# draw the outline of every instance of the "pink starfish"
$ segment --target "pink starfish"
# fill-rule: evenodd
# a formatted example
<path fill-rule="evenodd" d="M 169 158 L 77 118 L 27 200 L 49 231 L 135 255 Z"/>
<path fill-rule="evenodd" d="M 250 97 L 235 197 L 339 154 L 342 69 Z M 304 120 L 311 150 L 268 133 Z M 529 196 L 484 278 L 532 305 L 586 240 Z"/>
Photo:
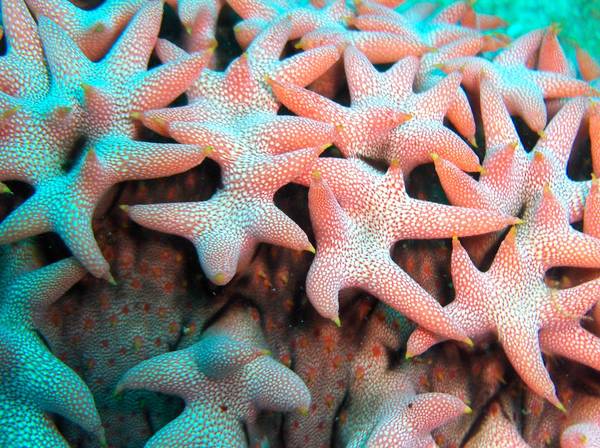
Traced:
<path fill-rule="evenodd" d="M 82 50 L 87 57 L 92 60 L 98 60 L 106 54 L 129 21 L 144 2 L 144 0 L 131 0 L 127 1 L 117 0 L 107 0 L 97 7 L 90 10 L 81 9 L 66 0 L 26 0 L 27 4 L 38 20 L 42 17 L 46 17 L 60 25 Z M 162 0 L 150 0 L 159 4 L 162 10 Z"/>
<path fill-rule="evenodd" d="M 305 414 L 310 404 L 310 393 L 300 378 L 292 371 L 268 356 L 268 351 L 263 349 L 264 343 L 259 325 L 251 316 L 251 311 L 239 308 L 230 313 L 207 330 L 199 342 L 185 349 L 163 354 L 140 363 L 125 374 L 115 391 L 119 393 L 126 389 L 144 389 L 179 396 L 185 400 L 186 406 L 182 414 L 159 431 L 147 442 L 147 447 L 192 445 L 222 447 L 245 446 L 246 439 L 242 422 L 254 423 L 260 410 L 280 412 L 298 411 Z"/>
<path fill-rule="evenodd" d="M 52 77 L 58 92 L 33 103 L 4 96 L 4 103 L 13 113 L 4 117 L 3 155 L 0 159 L 2 179 L 18 179 L 30 182 L 36 187 L 33 196 L 11 213 L 0 225 L 0 243 L 4 244 L 49 231 L 57 232 L 78 260 L 95 276 L 112 280 L 108 264 L 102 255 L 93 235 L 91 222 L 95 207 L 106 191 L 116 183 L 126 180 L 151 178 L 180 173 L 200 163 L 205 157 L 199 147 L 134 141 L 138 133 L 134 118 L 140 111 L 165 105 L 181 93 L 198 74 L 206 62 L 206 55 L 195 55 L 145 71 L 158 33 L 162 14 L 162 4 L 153 0 L 140 9 L 126 30 L 105 58 L 95 63 L 88 60 L 64 31 L 47 18 L 41 17 L 39 27 Z M 79 130 L 88 138 L 83 153 L 70 171 L 66 172 L 56 163 L 64 159 Z M 74 98 L 78 98 L 82 106 L 69 107 Z"/>
<path fill-rule="evenodd" d="M 211 72 L 199 79 L 191 96 L 191 105 L 180 108 L 165 109 L 145 114 L 144 122 L 150 127 L 172 136 L 180 142 L 209 146 L 208 156 L 217 161 L 222 169 L 223 187 L 209 201 L 194 203 L 164 204 L 136 206 L 129 209 L 131 217 L 139 223 L 157 230 L 173 233 L 187 238 L 195 244 L 205 273 L 216 284 L 227 284 L 238 270 L 249 261 L 258 242 L 267 242 L 298 250 L 315 251 L 303 231 L 273 204 L 273 196 L 278 189 L 305 173 L 319 154 L 333 140 L 333 130 L 330 125 L 302 118 L 276 115 L 278 105 L 263 77 L 270 76 L 307 83 L 323 71 L 337 58 L 337 50 L 333 47 L 307 52 L 281 62 L 277 58 L 289 36 L 290 24 L 284 20 L 275 24 L 255 39 L 246 53 L 231 64 L 225 74 Z M 287 153 L 293 149 L 303 149 Z"/>
<path fill-rule="evenodd" d="M 319 249 L 307 276 L 307 296 L 321 315 L 339 323 L 338 308 L 338 292 L 344 288 L 357 287 L 367 291 L 420 324 L 452 338 L 468 342 L 460 328 L 444 315 L 438 302 L 427 293 L 392 261 L 390 254 L 391 246 L 400 239 L 446 238 L 453 234 L 472 235 L 499 229 L 518 220 L 501 214 L 449 206 L 411 199 L 405 191 L 403 177 L 398 163 L 393 163 L 384 176 L 359 160 L 323 158 L 317 161 L 309 192 L 309 207 Z"/>
<path fill-rule="evenodd" d="M 394 159 L 400 161 L 404 174 L 408 175 L 415 166 L 429 162 L 431 151 L 439 151 L 466 170 L 473 171 L 479 169 L 478 158 L 459 137 L 443 125 L 443 117 L 450 104 L 456 97 L 460 80 L 460 76 L 451 76 L 444 79 L 430 90 L 417 94 L 412 91 L 412 85 L 419 63 L 416 58 L 407 58 L 397 63 L 385 73 L 379 73 L 362 53 L 352 47 L 348 47 L 343 55 L 352 103 L 350 107 L 345 107 L 315 93 L 290 84 L 272 82 L 273 91 L 283 104 L 297 114 L 336 125 L 337 137 L 333 140 L 344 156 L 351 157 L 363 156 L 369 158 L 390 161 Z"/>
<path fill-rule="evenodd" d="M 496 333 L 512 365 L 531 389 L 561 409 L 553 384 L 544 366 L 541 351 L 557 352 L 598 369 L 596 349 L 599 343 L 580 347 L 579 340 L 591 339 L 580 334 L 584 332 L 576 321 L 593 306 L 600 291 L 600 282 L 596 280 L 571 288 L 558 291 L 547 286 L 544 280 L 545 271 L 554 266 L 597 267 L 600 254 L 600 241 L 576 231 L 569 226 L 566 211 L 550 190 L 546 188 L 537 205 L 531 205 L 526 213 L 525 224 L 512 229 L 502 243 L 490 269 L 485 274 L 475 268 L 457 238 L 453 238 L 452 269 L 453 280 L 456 290 L 456 299 L 446 307 L 450 315 L 466 332 L 469 337 L 480 339 L 492 333 Z M 410 356 L 422 353 L 432 345 L 444 339 L 425 330 L 417 329 L 408 340 L 407 352 Z M 554 341 L 546 346 L 548 340 Z"/>
<path fill-rule="evenodd" d="M 5 446 L 67 446 L 66 442 L 49 418 L 48 413 L 58 414 L 79 425 L 87 431 L 93 433 L 104 443 L 104 431 L 90 391 L 81 378 L 62 362 L 53 356 L 37 331 L 40 319 L 51 305 L 84 276 L 85 271 L 75 259 L 69 258 L 39 269 L 24 273 L 14 277 L 0 279 L 0 335 L 0 373 L 2 380 L 0 387 L 0 445 Z M 8 257 L 3 257 L 3 266 L 9 271 L 16 264 L 9 259 L 20 254 L 20 248 L 13 247 Z"/>
<path fill-rule="evenodd" d="M 544 99 L 571 97 L 583 95 L 592 95 L 596 92 L 588 83 L 556 73 L 528 69 L 527 63 L 537 52 L 544 34 L 545 30 L 537 30 L 529 33 L 516 40 L 508 47 L 503 50 L 491 61 L 478 57 L 456 58 L 442 65 L 443 70 L 448 73 L 459 70 L 463 75 L 463 83 L 468 90 L 475 91 L 478 87 L 481 78 L 486 77 L 492 82 L 501 94 L 510 113 L 522 117 L 529 127 L 536 132 L 540 133 L 544 129 L 547 119 L 546 107 L 544 103 Z"/>

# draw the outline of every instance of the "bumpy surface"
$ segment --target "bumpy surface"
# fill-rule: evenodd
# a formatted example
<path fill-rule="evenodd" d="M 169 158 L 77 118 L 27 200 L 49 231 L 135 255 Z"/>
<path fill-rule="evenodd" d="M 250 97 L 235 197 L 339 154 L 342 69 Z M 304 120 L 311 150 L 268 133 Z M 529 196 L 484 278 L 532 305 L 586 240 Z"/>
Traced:
<path fill-rule="evenodd" d="M 511 40 L 515 27 L 468 1 L 439 7 L 432 3 L 391 0 L 105 0 L 1 0 L 5 53 L 0 56 L 0 444 L 4 447 L 395 447 L 595 447 L 600 443 L 600 278 L 600 186 L 594 174 L 600 175 L 600 67 L 593 43 L 567 41 L 554 23 Z"/>

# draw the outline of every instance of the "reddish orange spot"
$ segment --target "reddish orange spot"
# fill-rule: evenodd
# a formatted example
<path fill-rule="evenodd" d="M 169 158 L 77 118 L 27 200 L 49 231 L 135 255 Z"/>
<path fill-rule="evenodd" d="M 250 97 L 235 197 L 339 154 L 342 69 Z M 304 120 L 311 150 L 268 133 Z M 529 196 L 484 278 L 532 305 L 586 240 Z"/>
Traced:
<path fill-rule="evenodd" d="M 171 334 L 175 334 L 179 332 L 180 327 L 178 323 L 174 321 L 170 323 L 168 327 L 168 332 Z"/>
<path fill-rule="evenodd" d="M 357 382 L 361 382 L 364 378 L 365 372 L 365 368 L 362 366 L 357 366 L 355 370 L 355 378 Z"/>
<path fill-rule="evenodd" d="M 140 280 L 136 277 L 131 282 L 131 286 L 132 288 L 137 290 L 141 289 L 141 287 L 142 285 Z"/>
<path fill-rule="evenodd" d="M 383 354 L 383 348 L 378 344 L 372 346 L 372 355 L 376 358 L 380 358 Z"/>
<path fill-rule="evenodd" d="M 122 347 L 120 348 L 118 353 L 123 356 L 127 354 L 127 349 L 124 347 Z"/>
<path fill-rule="evenodd" d="M 151 309 L 151 304 L 147 303 L 143 303 L 142 308 L 144 313 L 149 313 Z"/>
<path fill-rule="evenodd" d="M 129 309 L 127 305 L 126 305 L 121 308 L 121 313 L 125 315 L 127 315 L 129 313 Z"/>
<path fill-rule="evenodd" d="M 160 347 L 161 345 L 161 339 L 157 337 L 154 342 L 154 344 L 156 347 Z"/>
<path fill-rule="evenodd" d="M 286 366 L 289 367 L 291 364 L 291 358 L 289 354 L 283 354 L 280 358 L 280 362 Z"/>
<path fill-rule="evenodd" d="M 166 307 L 162 307 L 162 306 L 158 308 L 158 312 L 157 313 L 159 317 L 159 318 L 163 318 L 163 317 L 167 316 L 168 312 L 168 310 Z"/>
<path fill-rule="evenodd" d="M 253 307 L 250 314 L 252 319 L 256 322 L 258 322 L 260 318 L 260 316 L 258 312 L 259 311 L 254 308 Z"/>
<path fill-rule="evenodd" d="M 284 308 L 287 312 L 291 312 L 293 310 L 294 304 L 293 300 L 290 298 L 288 298 L 283 301 L 283 304 Z"/>
<path fill-rule="evenodd" d="M 163 285 L 163 291 L 167 294 L 172 294 L 174 290 L 175 286 L 173 282 L 168 282 Z"/>
<path fill-rule="evenodd" d="M 104 339 L 100 341 L 100 346 L 101 344 L 102 348 L 106 348 L 105 349 L 109 348 L 109 341 L 106 339 Z"/>
<path fill-rule="evenodd" d="M 335 402 L 335 397 L 331 394 L 327 394 L 324 398 L 326 407 L 330 410 L 333 406 Z"/>

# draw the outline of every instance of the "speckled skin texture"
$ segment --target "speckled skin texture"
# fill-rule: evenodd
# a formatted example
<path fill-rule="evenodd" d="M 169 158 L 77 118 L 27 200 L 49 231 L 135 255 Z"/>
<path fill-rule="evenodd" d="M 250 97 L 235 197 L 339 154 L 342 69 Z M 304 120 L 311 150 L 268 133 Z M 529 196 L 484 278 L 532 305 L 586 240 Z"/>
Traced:
<path fill-rule="evenodd" d="M 588 175 L 600 162 L 600 108 L 588 98 L 598 96 L 598 55 L 579 49 L 577 65 L 556 26 L 536 30 L 509 44 L 502 19 L 467 1 L 440 8 L 425 1 L 399 6 L 397 0 L 291 0 L 274 3 L 264 0 L 137 0 L 133 1 L 1 0 L 6 53 L 0 59 L 0 447 L 304 447 L 594 447 L 600 435 L 600 351 L 598 299 L 600 295 L 600 186 Z"/>

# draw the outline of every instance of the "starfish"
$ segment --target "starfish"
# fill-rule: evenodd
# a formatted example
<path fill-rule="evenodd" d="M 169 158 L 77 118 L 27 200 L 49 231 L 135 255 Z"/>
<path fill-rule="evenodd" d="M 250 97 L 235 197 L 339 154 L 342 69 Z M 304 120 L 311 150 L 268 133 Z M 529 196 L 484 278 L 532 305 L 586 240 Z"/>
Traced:
<path fill-rule="evenodd" d="M 561 448 L 591 448 L 600 445 L 600 403 L 597 397 L 586 395 L 579 395 L 574 401 L 563 427 L 564 427 L 560 440 Z"/>
<path fill-rule="evenodd" d="M 247 442 L 242 422 L 253 423 L 261 409 L 279 412 L 298 411 L 305 414 L 310 404 L 310 393 L 300 378 L 292 371 L 270 357 L 265 349 L 260 328 L 247 310 L 239 308 L 211 326 L 197 343 L 185 349 L 167 353 L 142 362 L 127 372 L 117 386 L 116 393 L 120 393 L 125 389 L 144 389 L 178 396 L 184 399 L 186 405 L 183 413 L 156 433 L 147 443 L 146 447 L 193 445 L 221 447 L 244 446 Z"/>
<path fill-rule="evenodd" d="M 119 35 L 133 16 L 140 8 L 146 0 L 109 0 L 105 1 L 97 7 L 90 10 L 86 10 L 79 8 L 67 0 L 25 0 L 28 6 L 38 20 L 42 17 L 46 17 L 60 25 L 68 34 L 89 59 L 97 60 L 103 57 L 109 50 Z M 162 10 L 162 1 L 156 0 L 150 0 L 159 4 Z"/>
<path fill-rule="evenodd" d="M 263 122 L 256 121 L 256 116 L 249 128 L 226 128 L 210 123 L 174 123 L 169 126 L 170 134 L 180 142 L 209 145 L 208 155 L 217 161 L 222 168 L 222 182 L 224 187 L 208 200 L 203 202 L 139 205 L 127 208 L 133 220 L 147 227 L 185 237 L 195 244 L 204 272 L 213 283 L 220 285 L 228 283 L 240 267 L 247 266 L 259 241 L 280 245 L 296 250 L 315 251 L 305 234 L 295 223 L 273 204 L 273 196 L 278 189 L 305 173 L 331 140 L 333 129 L 326 124 L 294 117 L 274 116 L 263 117 Z M 286 152 L 299 147 L 305 148 L 296 151 Z"/>
<path fill-rule="evenodd" d="M 90 391 L 81 378 L 62 362 L 52 355 L 44 341 L 37 332 L 37 324 L 49 306 L 59 298 L 85 275 L 85 269 L 72 257 L 35 270 L 0 279 L 0 335 L 0 375 L 2 379 L 0 386 L 0 445 L 5 446 L 54 446 L 67 447 L 68 445 L 47 414 L 52 413 L 66 418 L 92 433 L 104 444 L 104 432 Z M 13 261 L 4 259 L 9 272 Z M 17 256 L 19 249 L 13 248 L 13 256 Z"/>
<path fill-rule="evenodd" d="M 94 209 L 107 190 L 116 183 L 126 180 L 154 178 L 182 172 L 200 163 L 205 156 L 197 146 L 140 142 L 133 139 L 139 134 L 134 119 L 141 111 L 165 105 L 177 97 L 198 74 L 207 61 L 207 55 L 194 55 L 145 71 L 158 32 L 162 13 L 162 4 L 153 0 L 142 7 L 106 57 L 95 64 L 88 60 L 64 31 L 50 20 L 42 16 L 39 26 L 54 84 L 69 99 L 76 98 L 82 103 L 74 112 L 62 104 L 57 108 L 53 99 L 41 101 L 28 107 L 22 107 L 18 100 L 4 95 L 3 99 L 7 108 L 16 112 L 4 117 L 5 147 L 8 158 L 2 157 L 2 179 L 20 179 L 30 181 L 36 186 L 33 196 L 11 213 L 0 225 L 0 245 L 52 230 L 58 233 L 77 259 L 95 276 L 112 280 L 108 264 L 102 255 L 94 237 L 91 224 Z M 74 129 L 82 132 L 87 138 L 83 154 L 69 172 L 57 167 L 55 161 L 63 159 L 74 139 Z M 30 156 L 42 152 L 39 156 L 48 168 L 40 168 L 36 159 Z M 76 125 L 71 122 L 72 113 L 77 114 Z"/>
<path fill-rule="evenodd" d="M 500 93 L 492 81 L 486 78 L 481 83 L 480 95 L 483 126 L 487 151 L 483 163 L 483 170 L 480 179 L 476 181 L 451 164 L 437 157 L 435 161 L 435 168 L 445 192 L 452 204 L 471 207 L 499 210 L 508 214 L 517 214 L 522 207 L 531 203 L 544 185 L 549 185 L 568 212 L 569 222 L 575 222 L 582 219 L 586 195 L 591 185 L 591 181 L 572 181 L 567 175 L 567 164 L 573 143 L 586 110 L 587 99 L 581 98 L 569 100 L 541 132 L 542 136 L 530 153 L 526 153 Z"/>
<path fill-rule="evenodd" d="M 393 163 L 384 176 L 361 161 L 327 158 L 321 158 L 315 164 L 309 192 L 309 209 L 319 249 L 309 271 L 306 284 L 308 298 L 320 314 L 339 324 L 338 307 L 338 292 L 344 288 L 357 287 L 366 290 L 419 324 L 457 340 L 470 341 L 464 337 L 463 331 L 444 315 L 439 304 L 391 260 L 390 249 L 394 243 L 403 239 L 447 238 L 453 234 L 472 235 L 496 230 L 519 220 L 498 213 L 455 207 L 412 199 L 405 191 L 403 176 L 398 163 Z"/>
<path fill-rule="evenodd" d="M 186 92 L 189 102 L 187 106 L 150 111 L 142 114 L 142 121 L 149 128 L 163 135 L 168 135 L 168 124 L 175 122 L 219 121 L 228 124 L 237 120 L 251 122 L 254 113 L 276 113 L 280 105 L 272 93 L 270 85 L 271 80 L 290 82 L 294 84 L 304 86 L 309 84 L 320 76 L 339 59 L 339 50 L 333 46 L 323 47 L 305 52 L 280 60 L 280 56 L 289 38 L 291 24 L 287 18 L 283 18 L 261 33 L 244 53 L 230 64 L 224 73 L 205 69 Z M 159 40 L 157 47 L 157 53 L 163 62 L 174 61 L 186 56 L 186 52 L 167 41 Z"/>
<path fill-rule="evenodd" d="M 492 61 L 479 57 L 464 57 L 456 58 L 443 64 L 441 68 L 447 73 L 459 70 L 463 75 L 463 85 L 470 91 L 476 90 L 482 77 L 489 78 L 501 94 L 510 114 L 520 116 L 533 131 L 541 133 L 546 125 L 547 117 L 544 99 L 595 95 L 595 90 L 587 82 L 571 78 L 561 74 L 530 69 L 527 64 L 538 50 L 545 30 L 535 30 L 521 37 L 497 54 Z"/>
<path fill-rule="evenodd" d="M 292 40 L 300 38 L 308 33 L 324 27 L 342 24 L 344 19 L 352 15 L 344 0 L 331 0 L 321 7 L 317 6 L 314 1 L 309 2 L 298 0 L 284 0 L 280 2 L 271 2 L 263 0 L 229 0 L 230 7 L 243 19 L 234 28 L 236 39 L 242 48 L 247 48 L 257 35 L 263 30 L 267 28 L 269 23 L 278 20 L 284 16 L 289 16 L 292 26 L 289 38 Z"/>
<path fill-rule="evenodd" d="M 600 281 L 594 280 L 572 288 L 556 290 L 546 285 L 544 277 L 546 271 L 554 266 L 598 267 L 600 252 L 600 241 L 573 229 L 568 223 L 567 212 L 547 186 L 536 204 L 529 207 L 524 218 L 524 224 L 510 230 L 500 247 L 490 269 L 484 273 L 477 270 L 457 238 L 453 238 L 453 248 L 451 269 L 456 292 L 456 299 L 445 307 L 452 319 L 458 323 L 472 339 L 480 339 L 495 332 L 512 365 L 527 385 L 537 394 L 544 397 L 560 409 L 565 409 L 556 396 L 554 386 L 544 366 L 541 354 L 542 350 L 561 354 L 598 369 L 599 354 L 595 352 L 600 346 L 597 342 L 590 346 L 580 346 L 580 340 L 596 339 L 580 328 L 577 322 L 595 303 L 600 292 Z M 417 329 L 410 337 L 407 347 L 407 356 L 417 355 L 444 339 L 426 330 Z"/>
<path fill-rule="evenodd" d="M 445 393 L 433 392 L 424 393 L 422 384 L 426 383 L 429 367 L 425 364 L 405 364 L 399 369 L 389 369 L 389 357 L 385 355 L 387 344 L 397 345 L 399 337 L 397 328 L 394 332 L 387 319 L 370 319 L 365 332 L 365 337 L 352 362 L 354 377 L 352 378 L 347 400 L 340 414 L 340 434 L 343 445 L 349 447 L 425 447 L 436 446 L 430 433 L 435 429 L 473 410 L 457 397 Z"/>
<path fill-rule="evenodd" d="M 450 103 L 455 99 L 459 88 L 460 76 L 449 76 L 428 91 L 417 94 L 412 91 L 413 80 L 419 64 L 418 59 L 410 57 L 398 62 L 386 72 L 379 73 L 362 53 L 353 47 L 348 47 L 344 53 L 344 61 L 352 103 L 349 107 L 345 107 L 315 93 L 290 84 L 272 82 L 273 91 L 279 100 L 296 114 L 330 123 L 336 127 L 337 135 L 333 142 L 345 156 L 400 161 L 405 176 L 417 165 L 429 162 L 431 151 L 439 151 L 466 170 L 475 172 L 479 167 L 478 158 L 459 137 L 443 125 L 443 117 Z"/>

